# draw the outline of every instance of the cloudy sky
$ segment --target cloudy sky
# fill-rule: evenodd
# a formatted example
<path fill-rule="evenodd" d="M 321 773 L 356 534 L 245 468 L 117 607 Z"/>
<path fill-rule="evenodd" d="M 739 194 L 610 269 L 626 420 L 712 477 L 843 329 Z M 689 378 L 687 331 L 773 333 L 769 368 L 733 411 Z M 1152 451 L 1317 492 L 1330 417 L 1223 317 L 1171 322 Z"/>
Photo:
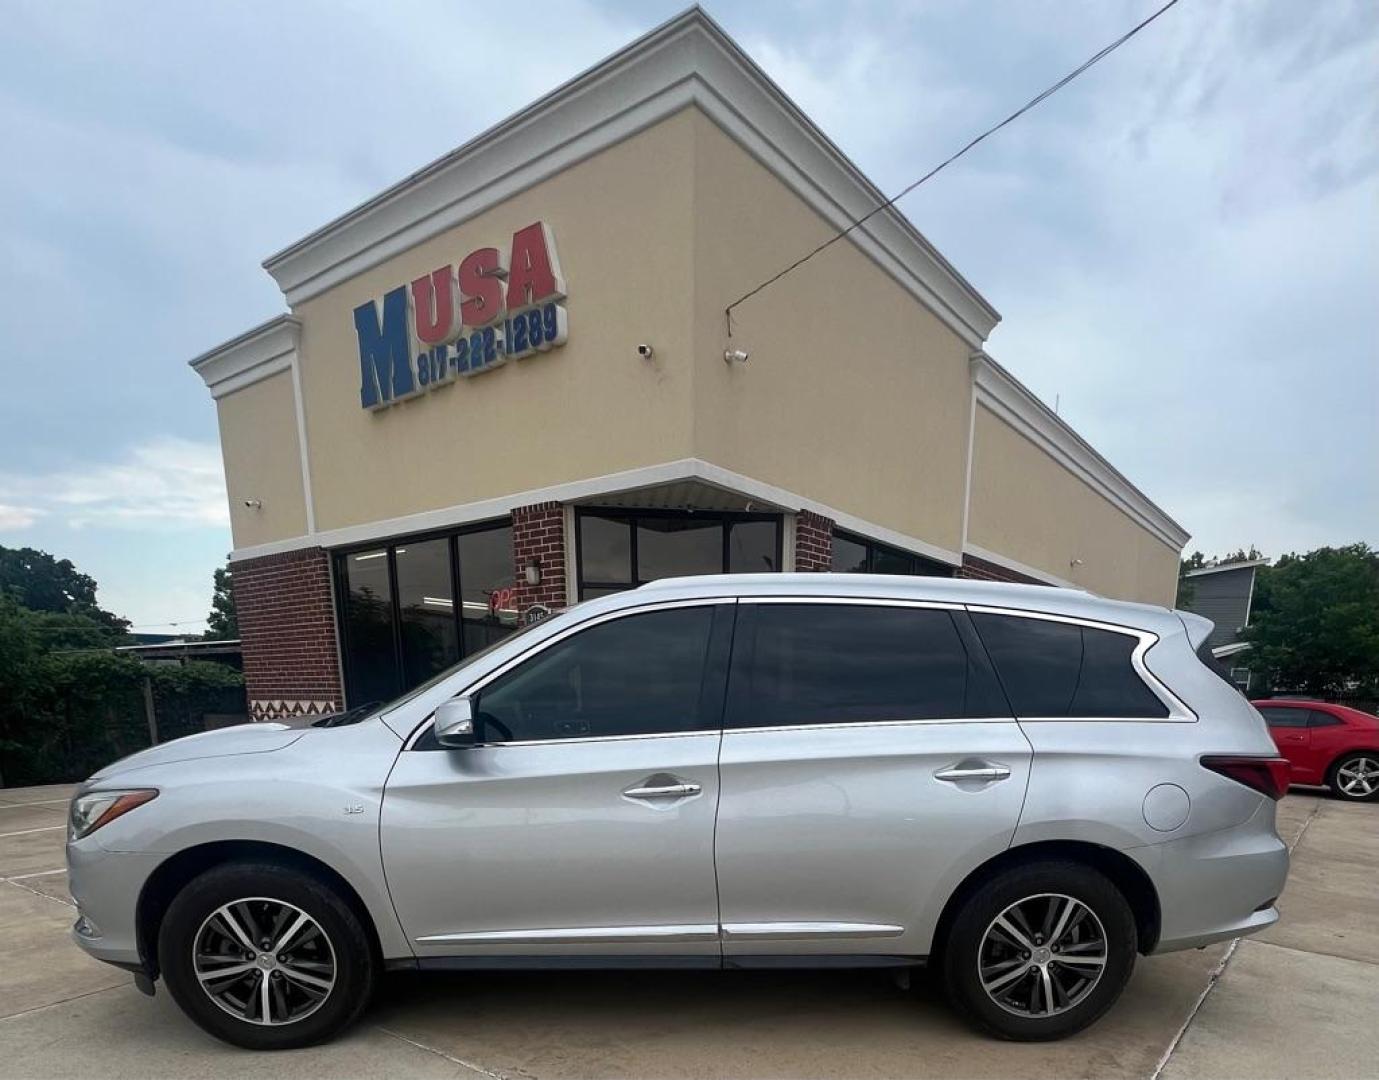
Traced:
<path fill-rule="evenodd" d="M 260 260 L 470 137 L 676 12 L 680 2 L 567 2 L 547 8 L 441 2 L 9 2 L 0 18 L 0 544 L 36 546 L 69 558 L 100 581 L 102 603 L 146 629 L 202 628 L 213 570 L 230 546 L 213 406 L 186 359 L 283 309 Z M 1379 8 L 1367 0 L 1185 0 L 1109 60 L 905 200 L 902 209 L 1005 316 L 988 348 L 1195 536 L 1190 546 L 1214 553 L 1253 543 L 1269 554 L 1379 537 Z M 1159 0 L 918 0 L 908 3 L 722 2 L 708 10 L 885 191 L 896 191 L 1158 6 Z"/>

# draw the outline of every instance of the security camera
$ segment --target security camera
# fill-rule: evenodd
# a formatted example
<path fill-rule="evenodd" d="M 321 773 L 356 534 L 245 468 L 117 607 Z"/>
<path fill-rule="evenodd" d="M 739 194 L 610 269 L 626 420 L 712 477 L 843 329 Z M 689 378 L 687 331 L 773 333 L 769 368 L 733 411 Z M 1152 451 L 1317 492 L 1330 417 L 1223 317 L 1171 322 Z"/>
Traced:
<path fill-rule="evenodd" d="M 749 357 L 749 352 L 739 349 L 733 349 L 724 351 L 724 361 L 729 364 L 738 363 L 745 363 Z"/>
<path fill-rule="evenodd" d="M 261 500 L 255 499 L 245 499 L 243 502 L 245 507 L 251 509 L 261 509 L 262 505 Z"/>
<path fill-rule="evenodd" d="M 654 349 L 652 345 L 644 343 L 636 345 L 636 350 L 639 356 L 643 359 L 650 359 L 654 354 Z"/>

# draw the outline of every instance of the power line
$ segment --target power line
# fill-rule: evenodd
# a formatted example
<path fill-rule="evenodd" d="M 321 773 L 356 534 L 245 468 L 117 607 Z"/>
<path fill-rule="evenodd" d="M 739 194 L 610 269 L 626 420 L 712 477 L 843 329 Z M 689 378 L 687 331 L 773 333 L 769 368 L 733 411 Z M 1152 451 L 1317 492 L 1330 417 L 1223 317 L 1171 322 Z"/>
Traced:
<path fill-rule="evenodd" d="M 983 141 L 1044 101 L 1117 49 L 1178 3 L 1180 0 L 1169 0 L 1163 6 L 1014 112 L 973 139 L 955 153 L 895 195 L 829 238 L 793 263 L 730 303 L 725 310 L 728 334 L 731 338 L 733 309 L 787 275 L 850 233 L 876 214 L 892 205 L 964 155 Z"/>

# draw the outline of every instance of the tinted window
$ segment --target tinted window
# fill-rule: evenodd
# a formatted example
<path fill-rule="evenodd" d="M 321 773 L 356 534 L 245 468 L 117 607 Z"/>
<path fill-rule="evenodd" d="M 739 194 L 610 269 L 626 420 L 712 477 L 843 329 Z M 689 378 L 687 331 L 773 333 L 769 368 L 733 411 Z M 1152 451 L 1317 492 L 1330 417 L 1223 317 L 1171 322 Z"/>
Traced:
<path fill-rule="evenodd" d="M 645 509 L 621 511 L 579 508 L 576 516 L 578 532 L 577 574 L 580 599 L 588 599 L 635 587 L 663 577 L 732 572 L 773 572 L 779 569 L 781 540 L 781 517 L 729 512 L 696 511 L 692 512 Z"/>
<path fill-rule="evenodd" d="M 1009 715 L 991 675 L 981 659 L 970 660 L 952 615 L 947 611 L 868 605 L 763 604 L 743 607 L 732 673 L 732 726 L 745 727 Z"/>
<path fill-rule="evenodd" d="M 1308 711 L 1304 709 L 1296 709 L 1284 707 L 1276 708 L 1266 707 L 1259 710 L 1270 727 L 1287 728 L 1304 728 L 1308 726 Z"/>
<path fill-rule="evenodd" d="M 853 534 L 834 532 L 832 566 L 833 572 L 846 572 L 922 576 L 953 576 L 953 567 Z"/>
<path fill-rule="evenodd" d="M 1340 718 L 1332 714 L 1322 712 L 1313 709 L 1309 713 L 1309 727 L 1320 727 L 1341 725 L 1343 722 Z"/>
<path fill-rule="evenodd" d="M 637 542 L 638 580 L 644 582 L 672 576 L 719 573 L 723 568 L 723 526 L 719 521 L 680 517 L 651 517 L 640 519 L 637 524 Z"/>
<path fill-rule="evenodd" d="M 677 732 L 717 725 L 710 714 L 702 713 L 700 697 L 714 607 L 700 606 L 625 617 L 598 625 L 558 642 L 488 685 L 478 697 L 478 712 L 484 740 L 544 740 Z"/>
<path fill-rule="evenodd" d="M 518 611 L 497 602 L 503 590 L 513 585 L 515 580 L 511 529 L 505 527 L 461 534 L 456 538 L 461 590 L 461 624 L 463 651 L 466 656 L 500 641 L 513 632 L 518 620 Z"/>
<path fill-rule="evenodd" d="M 975 613 L 972 617 L 1018 717 L 1065 717 L 1160 718 L 1169 715 L 1166 707 L 1141 680 L 1130 661 L 1137 639 L 1127 634 L 1038 619 Z"/>
<path fill-rule="evenodd" d="M 348 660 L 349 702 L 354 705 L 393 699 L 401 691 L 402 682 L 394 651 L 392 590 L 387 549 L 379 549 L 349 555 L 340 562 L 344 603 L 343 621 Z"/>
<path fill-rule="evenodd" d="M 442 538 L 406 544 L 395 549 L 395 575 L 401 624 L 401 641 L 404 685 L 415 686 L 456 662 L 460 654 L 455 622 L 450 550 L 449 540 Z"/>
<path fill-rule="evenodd" d="M 779 569 L 778 564 L 779 524 L 775 521 L 740 521 L 728 524 L 728 542 L 729 550 L 727 571 L 734 573 L 753 573 L 774 572 Z"/>

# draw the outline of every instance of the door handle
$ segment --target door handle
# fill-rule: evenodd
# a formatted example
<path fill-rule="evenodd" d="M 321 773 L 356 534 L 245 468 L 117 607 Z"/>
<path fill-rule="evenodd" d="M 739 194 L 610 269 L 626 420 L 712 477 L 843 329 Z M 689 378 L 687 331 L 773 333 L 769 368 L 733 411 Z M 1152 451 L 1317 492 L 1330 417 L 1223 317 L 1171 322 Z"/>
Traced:
<path fill-rule="evenodd" d="M 982 764 L 980 765 L 960 765 L 938 770 L 933 774 L 935 779 L 946 782 L 977 781 L 987 782 L 1008 779 L 1012 772 L 1007 766 L 992 764 Z"/>
<path fill-rule="evenodd" d="M 628 798 L 641 799 L 650 799 L 670 797 L 683 797 L 700 794 L 703 786 L 692 782 L 678 782 L 651 786 L 640 786 L 626 789 L 621 793 Z"/>
<path fill-rule="evenodd" d="M 645 778 L 634 786 L 622 790 L 622 796 L 639 800 L 652 800 L 672 798 L 683 798 L 698 795 L 703 791 L 700 784 L 668 772 L 660 772 Z"/>

